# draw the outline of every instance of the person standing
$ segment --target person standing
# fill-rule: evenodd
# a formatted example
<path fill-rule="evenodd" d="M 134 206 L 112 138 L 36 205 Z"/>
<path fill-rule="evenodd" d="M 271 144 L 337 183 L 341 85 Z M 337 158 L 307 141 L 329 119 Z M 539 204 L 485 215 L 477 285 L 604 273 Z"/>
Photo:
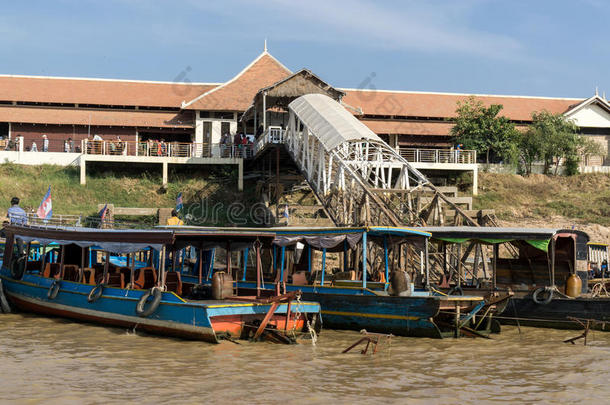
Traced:
<path fill-rule="evenodd" d="M 47 135 L 45 134 L 42 135 L 43 140 L 42 145 L 42 151 L 44 152 L 48 152 L 49 145 L 49 141 Z"/>
<path fill-rule="evenodd" d="M 31 147 L 31 151 L 34 152 L 38 152 L 37 145 L 35 141 L 33 141 Z"/>

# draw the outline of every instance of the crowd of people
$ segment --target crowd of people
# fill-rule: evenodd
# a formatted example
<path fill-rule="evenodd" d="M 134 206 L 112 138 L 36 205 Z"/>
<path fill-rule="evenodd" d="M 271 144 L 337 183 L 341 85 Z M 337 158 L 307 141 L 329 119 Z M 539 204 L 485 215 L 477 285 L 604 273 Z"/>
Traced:
<path fill-rule="evenodd" d="M 253 152 L 253 142 L 251 138 L 247 136 L 242 132 L 236 133 L 233 135 L 227 132 L 221 136 L 220 145 L 221 153 L 221 157 L 249 157 Z"/>

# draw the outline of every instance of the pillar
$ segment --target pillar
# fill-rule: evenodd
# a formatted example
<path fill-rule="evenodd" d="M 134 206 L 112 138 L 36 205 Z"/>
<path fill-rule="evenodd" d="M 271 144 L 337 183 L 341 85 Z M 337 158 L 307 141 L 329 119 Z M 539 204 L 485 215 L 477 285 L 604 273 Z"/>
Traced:
<path fill-rule="evenodd" d="M 80 165 L 80 184 L 85 186 L 86 182 L 86 163 L 85 154 L 81 154 L 79 161 Z"/>
<path fill-rule="evenodd" d="M 162 182 L 163 186 L 166 186 L 168 183 L 168 165 L 167 161 L 164 161 L 162 164 Z"/>
<path fill-rule="evenodd" d="M 478 167 L 475 162 L 475 167 L 473 170 L 473 196 L 474 196 L 478 195 Z"/>

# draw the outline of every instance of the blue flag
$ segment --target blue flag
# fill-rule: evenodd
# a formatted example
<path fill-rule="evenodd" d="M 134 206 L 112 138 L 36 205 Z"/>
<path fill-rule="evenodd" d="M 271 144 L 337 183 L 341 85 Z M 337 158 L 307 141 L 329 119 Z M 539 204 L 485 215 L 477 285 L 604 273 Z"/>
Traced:
<path fill-rule="evenodd" d="M 176 199 L 176 208 L 175 206 L 176 212 L 180 212 L 183 207 L 183 205 L 182 192 L 179 192 Z"/>
<path fill-rule="evenodd" d="M 40 205 L 38 209 L 37 210 L 37 216 L 42 219 L 50 219 L 52 216 L 52 206 L 51 191 L 51 187 L 50 185 L 46 194 L 42 200 Z"/>

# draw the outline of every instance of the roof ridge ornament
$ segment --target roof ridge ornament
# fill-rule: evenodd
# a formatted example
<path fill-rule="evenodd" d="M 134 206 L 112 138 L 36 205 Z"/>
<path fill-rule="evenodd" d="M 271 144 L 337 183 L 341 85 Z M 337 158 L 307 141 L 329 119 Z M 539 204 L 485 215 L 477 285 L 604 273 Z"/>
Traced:
<path fill-rule="evenodd" d="M 267 38 L 265 38 L 264 41 L 264 52 L 266 53 L 268 52 L 267 43 Z"/>

